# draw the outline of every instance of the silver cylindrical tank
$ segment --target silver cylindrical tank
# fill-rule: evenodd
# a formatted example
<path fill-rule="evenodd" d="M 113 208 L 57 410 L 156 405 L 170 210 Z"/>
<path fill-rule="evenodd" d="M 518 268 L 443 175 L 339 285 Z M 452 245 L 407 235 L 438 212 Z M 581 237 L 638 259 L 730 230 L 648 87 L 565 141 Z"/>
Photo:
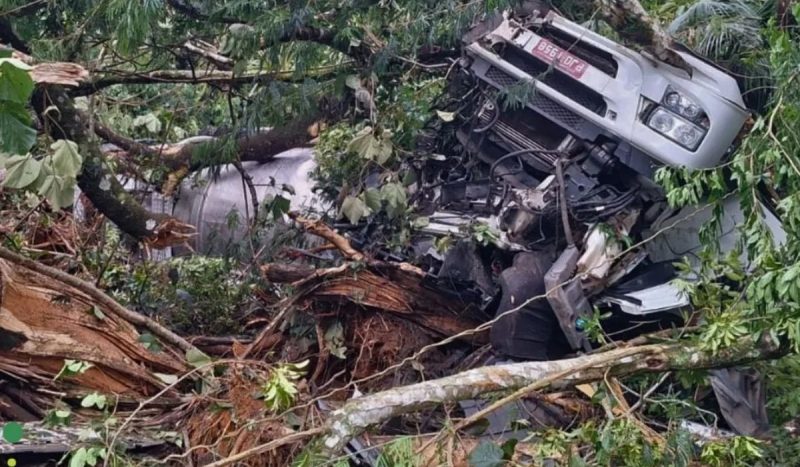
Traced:
<path fill-rule="evenodd" d="M 252 201 L 249 188 L 243 182 L 241 174 L 233 165 L 220 167 L 219 175 L 213 179 L 208 169 L 183 181 L 173 211 L 174 217 L 197 227 L 197 234 L 190 245 L 198 253 L 208 254 L 221 253 L 226 245 L 241 241 L 246 235 L 250 220 L 246 214 L 253 215 Z M 323 211 L 326 205 L 313 191 L 311 172 L 316 166 L 311 148 L 296 148 L 279 154 L 266 163 L 244 162 L 242 166 L 252 179 L 260 203 L 268 197 L 281 196 L 290 200 L 290 209 L 304 211 Z M 176 254 L 184 253 L 184 249 L 174 248 Z M 293 192 L 285 190 L 284 186 L 290 187 Z"/>

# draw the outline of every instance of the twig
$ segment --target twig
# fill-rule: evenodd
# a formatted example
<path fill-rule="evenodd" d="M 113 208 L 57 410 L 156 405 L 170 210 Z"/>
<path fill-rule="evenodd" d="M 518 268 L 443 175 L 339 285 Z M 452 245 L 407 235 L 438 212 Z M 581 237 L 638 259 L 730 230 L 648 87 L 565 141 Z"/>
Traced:
<path fill-rule="evenodd" d="M 625 414 L 626 416 L 636 411 L 666 380 L 670 375 L 671 377 L 672 372 L 666 372 L 661 376 L 657 382 L 644 393 L 636 403 L 627 410 Z"/>
<path fill-rule="evenodd" d="M 297 222 L 303 229 L 328 241 L 337 247 L 347 259 L 354 261 L 361 261 L 365 259 L 364 255 L 353 248 L 348 240 L 321 221 L 308 219 L 298 215 L 297 213 L 289 213 L 289 216 Z"/>
<path fill-rule="evenodd" d="M 322 427 L 319 427 L 295 433 L 246 450 L 232 456 L 226 458 L 206 465 L 205 467 L 222 467 L 240 461 L 249 457 L 269 451 L 285 445 L 294 443 L 298 441 L 322 434 L 326 430 Z"/>

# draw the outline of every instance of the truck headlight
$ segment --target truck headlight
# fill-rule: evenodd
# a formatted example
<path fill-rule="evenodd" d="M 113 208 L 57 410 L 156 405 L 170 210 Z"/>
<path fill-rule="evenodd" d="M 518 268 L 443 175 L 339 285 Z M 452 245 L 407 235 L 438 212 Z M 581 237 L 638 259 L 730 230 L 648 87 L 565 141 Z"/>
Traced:
<path fill-rule="evenodd" d="M 669 86 L 662 100 L 663 105 L 670 110 L 682 116 L 695 123 L 702 124 L 707 121 L 704 110 L 692 99 L 684 94 Z"/>
<path fill-rule="evenodd" d="M 695 150 L 699 145 L 705 135 L 705 129 L 664 108 L 660 107 L 652 112 L 646 124 L 654 130 L 690 150 Z"/>

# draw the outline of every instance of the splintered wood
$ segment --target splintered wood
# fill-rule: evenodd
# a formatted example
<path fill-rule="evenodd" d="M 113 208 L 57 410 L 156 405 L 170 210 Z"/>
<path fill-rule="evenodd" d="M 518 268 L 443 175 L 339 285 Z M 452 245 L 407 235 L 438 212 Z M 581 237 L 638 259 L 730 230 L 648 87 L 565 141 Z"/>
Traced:
<path fill-rule="evenodd" d="M 179 375 L 187 370 L 180 352 L 163 343 L 161 352 L 156 353 L 148 349 L 139 341 L 140 335 L 136 328 L 77 289 L 0 258 L 0 372 L 9 378 L 7 384 L 0 386 L 0 393 L 19 402 L 14 387 L 23 387 L 28 394 L 35 394 L 38 388 L 81 393 L 95 391 L 137 399 L 153 394 L 165 387 L 164 375 Z M 66 359 L 90 363 L 91 367 L 83 373 L 55 379 L 64 366 Z M 26 411 L 33 415 L 38 412 L 33 406 L 7 414 L 7 407 L 0 403 L 0 418 L 15 419 Z"/>

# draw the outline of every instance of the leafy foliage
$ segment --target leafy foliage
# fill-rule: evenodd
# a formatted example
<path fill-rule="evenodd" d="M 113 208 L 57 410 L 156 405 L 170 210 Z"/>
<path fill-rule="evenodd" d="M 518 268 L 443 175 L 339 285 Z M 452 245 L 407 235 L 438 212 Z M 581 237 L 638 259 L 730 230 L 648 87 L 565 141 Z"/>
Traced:
<path fill-rule="evenodd" d="M 272 371 L 269 379 L 265 384 L 262 390 L 264 401 L 267 407 L 274 412 L 280 412 L 288 408 L 293 406 L 298 393 L 296 383 L 305 373 L 305 369 L 308 365 L 309 361 L 304 361 L 296 364 L 282 364 L 275 367 Z"/>
<path fill-rule="evenodd" d="M 482 441 L 469 455 L 469 461 L 470 467 L 500 467 L 505 465 L 504 454 L 502 449 L 495 444 L 489 441 Z"/>
<path fill-rule="evenodd" d="M 35 143 L 36 131 L 30 127 L 30 120 L 26 107 L 33 90 L 33 82 L 28 73 L 30 67 L 19 60 L 18 59 L 0 56 L 0 162 L 3 162 L 2 153 L 14 155 L 25 154 Z"/>
<path fill-rule="evenodd" d="M 252 278 L 242 276 L 235 271 L 235 263 L 231 259 L 194 256 L 174 259 L 161 263 L 143 263 L 127 266 L 119 264 L 107 269 L 105 279 L 121 301 L 131 304 L 147 313 L 159 312 L 173 329 L 211 334 L 223 334 L 238 329 L 237 317 L 253 286 Z M 143 342 L 147 345 L 153 345 L 157 350 L 157 343 Z"/>
<path fill-rule="evenodd" d="M 414 467 L 420 465 L 421 461 L 420 457 L 414 453 L 414 448 L 411 439 L 407 437 L 400 437 L 385 446 L 376 463 L 376 467 Z"/>

